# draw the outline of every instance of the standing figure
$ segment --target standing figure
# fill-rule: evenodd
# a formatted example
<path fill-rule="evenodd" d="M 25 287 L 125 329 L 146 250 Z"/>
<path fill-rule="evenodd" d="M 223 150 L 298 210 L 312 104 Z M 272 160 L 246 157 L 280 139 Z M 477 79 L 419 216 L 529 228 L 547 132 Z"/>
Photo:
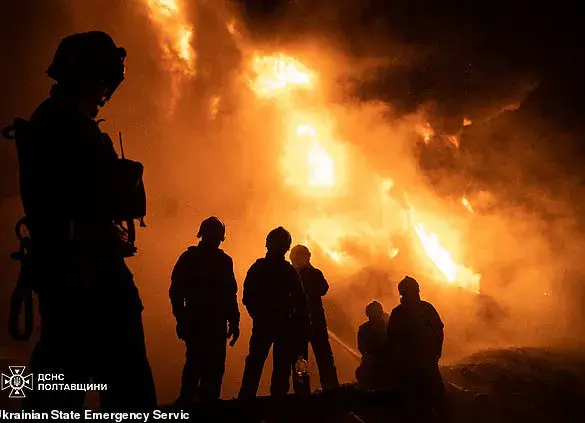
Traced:
<path fill-rule="evenodd" d="M 143 166 L 139 163 L 119 158 L 108 135 L 101 131 L 96 120 L 100 107 L 104 106 L 124 79 L 126 51 L 116 45 L 110 36 L 100 30 L 70 35 L 62 40 L 47 71 L 47 75 L 56 82 L 51 88 L 49 97 L 38 107 L 29 120 L 17 119 L 12 128 L 16 141 L 19 160 L 21 197 L 30 238 L 27 286 L 38 294 L 42 333 L 29 361 L 32 374 L 49 373 L 63 374 L 66 384 L 83 384 L 90 381 L 107 385 L 107 390 L 100 392 L 101 409 L 151 409 L 156 406 L 154 383 L 146 351 L 142 319 L 143 306 L 131 272 L 125 264 L 125 258 L 134 255 L 134 220 L 145 216 L 145 203 L 142 181 Z M 36 409 L 82 409 L 86 392 L 35 389 L 27 397 L 23 407 Z"/>
<path fill-rule="evenodd" d="M 309 341 L 313 350 L 318 368 L 322 390 L 329 390 L 338 387 L 339 383 L 333 354 L 329 340 L 326 318 L 323 306 L 322 297 L 329 291 L 329 285 L 322 272 L 318 269 L 312 266 L 310 262 L 311 253 L 307 247 L 303 245 L 297 245 L 291 249 L 290 256 L 291 262 L 300 275 L 304 290 L 307 296 L 310 316 L 310 322 Z M 304 359 L 308 360 L 308 343 L 305 344 Z"/>
<path fill-rule="evenodd" d="M 416 409 L 422 404 L 422 408 L 432 410 L 442 417 L 444 411 L 445 389 L 439 369 L 438 363 L 441 356 L 444 337 L 443 329 L 444 325 L 438 313 L 430 303 L 421 300 L 419 283 L 407 275 L 398 285 L 400 304 L 393 309 L 389 318 L 387 331 L 392 361 L 392 368 L 398 380 L 399 388 L 409 399 L 417 404 Z"/>
<path fill-rule="evenodd" d="M 301 355 L 308 336 L 309 317 L 307 299 L 299 275 L 293 266 L 284 258 L 292 242 L 291 234 L 282 227 L 278 227 L 269 233 L 266 240 L 267 255 L 257 260 L 248 271 L 244 284 L 243 302 L 253 322 L 249 353 L 247 357 L 239 398 L 252 398 L 256 396 L 265 362 L 272 345 L 273 347 L 273 369 L 270 390 L 272 396 L 284 396 L 289 392 L 291 371 L 296 359 Z"/>
<path fill-rule="evenodd" d="M 388 361 L 389 353 L 389 345 L 387 331 L 389 316 L 384 310 L 381 303 L 374 301 L 366 306 L 366 314 L 368 321 L 364 323 L 359 327 L 358 334 L 358 348 L 363 357 L 360 365 L 356 371 L 356 379 L 360 388 L 367 390 L 389 389 L 391 381 L 390 365 Z"/>
<path fill-rule="evenodd" d="M 231 338 L 230 346 L 234 346 L 239 337 L 239 325 L 240 315 L 237 302 L 237 284 L 234 273 L 232 258 L 218 247 L 225 238 L 225 226 L 217 217 L 210 217 L 201 223 L 197 237 L 202 239 L 197 246 L 190 246 L 179 258 L 173 270 L 169 292 L 173 313 L 177 322 L 177 334 L 186 344 L 186 361 L 183 371 L 180 398 L 180 403 L 188 405 L 197 400 L 203 401 L 219 399 L 225 367 L 227 339 Z"/>

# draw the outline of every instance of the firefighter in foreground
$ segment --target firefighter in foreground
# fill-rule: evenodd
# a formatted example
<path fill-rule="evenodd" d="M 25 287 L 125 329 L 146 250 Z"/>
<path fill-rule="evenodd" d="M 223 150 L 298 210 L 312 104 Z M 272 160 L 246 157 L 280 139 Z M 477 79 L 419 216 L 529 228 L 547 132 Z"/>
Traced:
<path fill-rule="evenodd" d="M 310 322 L 309 341 L 313 350 L 318 368 L 322 390 L 329 390 L 338 387 L 339 383 L 333 354 L 329 340 L 327 325 L 322 299 L 329 289 L 329 285 L 321 271 L 313 266 L 310 262 L 311 253 L 307 247 L 303 245 L 297 245 L 291 249 L 290 255 L 290 259 L 293 265 L 300 275 L 304 290 L 307 296 L 310 316 Z M 306 361 L 308 358 L 308 343 L 306 343 L 303 354 Z"/>
<path fill-rule="evenodd" d="M 176 319 L 178 337 L 184 341 L 186 346 L 186 362 L 183 370 L 181 390 L 179 402 L 186 405 L 198 400 L 202 401 L 219 399 L 225 367 L 227 339 L 231 338 L 230 345 L 233 346 L 239 338 L 239 324 L 240 316 L 237 301 L 237 286 L 231 257 L 219 248 L 225 237 L 225 225 L 215 217 L 210 217 L 201 223 L 197 237 L 202 239 L 197 246 L 190 246 L 179 258 L 172 272 L 172 281 L 169 292 L 173 313 Z"/>
<path fill-rule="evenodd" d="M 140 163 L 119 159 L 109 137 L 101 131 L 95 119 L 100 107 L 104 106 L 124 79 L 125 50 L 117 46 L 108 34 L 95 31 L 71 35 L 63 39 L 46 74 L 57 83 L 51 87 L 49 98 L 39 106 L 28 121 L 17 119 L 13 127 L 19 159 L 21 196 L 31 241 L 28 286 L 38 294 L 42 333 L 29 361 L 32 374 L 44 373 L 63 374 L 65 384 L 94 382 L 107 385 L 107 391 L 100 391 L 101 409 L 151 409 L 156 406 L 154 383 L 146 352 L 141 312 L 143 308 L 133 276 L 123 260 L 135 252 L 132 236 L 122 225 L 146 214 L 137 210 L 146 204 L 136 205 L 133 200 L 141 201 L 142 167 Z M 35 409 L 82 409 L 86 392 L 33 389 L 27 396 L 23 407 Z"/>
<path fill-rule="evenodd" d="M 444 416 L 445 396 L 445 390 L 438 364 L 442 351 L 444 335 L 443 329 L 444 325 L 438 313 L 430 303 L 421 300 L 419 283 L 407 275 L 398 285 L 400 304 L 393 309 L 388 320 L 387 330 L 392 366 L 392 371 L 397 380 L 398 386 L 408 399 L 424 409 L 431 409 L 440 417 Z"/>
<path fill-rule="evenodd" d="M 366 306 L 366 314 L 368 321 L 364 323 L 359 327 L 358 334 L 358 348 L 362 356 L 362 361 L 355 373 L 359 388 L 369 390 L 386 389 L 390 388 L 391 380 L 390 366 L 388 362 L 389 350 L 389 345 L 387 331 L 389 316 L 384 310 L 382 305 L 378 301 L 374 301 Z"/>
<path fill-rule="evenodd" d="M 293 266 L 284 258 L 292 243 L 291 235 L 281 226 L 269 232 L 266 241 L 267 255 L 257 260 L 248 271 L 244 284 L 243 302 L 253 322 L 249 353 L 247 357 L 239 397 L 243 399 L 256 397 L 265 361 L 272 345 L 273 347 L 273 369 L 270 390 L 272 396 L 284 396 L 289 392 L 291 370 L 307 341 L 309 325 L 309 317 L 307 299 L 299 275 Z"/>

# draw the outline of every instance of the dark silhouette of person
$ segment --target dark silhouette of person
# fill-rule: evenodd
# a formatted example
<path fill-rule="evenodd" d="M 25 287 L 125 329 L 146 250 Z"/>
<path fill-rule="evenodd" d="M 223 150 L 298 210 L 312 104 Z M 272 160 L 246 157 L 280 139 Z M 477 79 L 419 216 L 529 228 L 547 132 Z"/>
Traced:
<path fill-rule="evenodd" d="M 355 373 L 358 386 L 363 389 L 370 390 L 388 389 L 391 385 L 391 374 L 388 360 L 389 352 L 389 344 L 387 332 L 387 328 L 389 316 L 384 310 L 382 305 L 378 301 L 374 301 L 366 306 L 366 314 L 368 321 L 364 323 L 359 327 L 357 339 L 358 339 L 358 348 L 362 356 L 362 361 Z"/>
<path fill-rule="evenodd" d="M 307 296 L 310 316 L 310 320 L 309 343 L 306 342 L 303 355 L 305 359 L 308 360 L 308 344 L 310 343 L 314 353 L 319 372 L 321 385 L 323 390 L 329 390 L 338 387 L 339 383 L 333 354 L 329 340 L 326 318 L 322 300 L 322 297 L 329 291 L 329 285 L 322 272 L 311 264 L 310 260 L 311 254 L 308 248 L 303 245 L 297 245 L 291 249 L 290 255 L 290 259 L 293 265 L 300 275 L 304 290 Z"/>
<path fill-rule="evenodd" d="M 234 346 L 240 335 L 239 327 L 240 317 L 237 300 L 237 283 L 235 278 L 232 258 L 218 247 L 225 239 L 225 226 L 217 217 L 209 217 L 201 223 L 197 237 L 202 239 L 197 245 L 189 247 L 179 258 L 172 272 L 169 294 L 172 306 L 172 310 L 177 322 L 177 336 L 184 341 L 186 348 L 186 361 L 182 376 L 180 402 L 187 405 L 196 400 L 205 401 L 219 399 L 225 367 L 227 339 L 231 338 L 230 345 Z"/>
<path fill-rule="evenodd" d="M 439 369 L 438 363 L 441 356 L 444 337 L 444 325 L 435 308 L 428 302 L 421 300 L 419 284 L 414 278 L 407 276 L 398 284 L 400 304 L 393 309 L 388 320 L 387 331 L 392 362 L 392 371 L 397 378 L 399 388 L 413 404 L 414 409 L 432 410 L 439 416 L 444 416 L 444 401 L 445 389 Z"/>
<path fill-rule="evenodd" d="M 32 374 L 56 373 L 65 375 L 61 383 L 72 384 L 94 383 L 107 385 L 107 390 L 100 392 L 101 409 L 151 409 L 156 406 L 155 388 L 146 350 L 142 319 L 143 306 L 131 272 L 124 261 L 135 251 L 129 230 L 124 232 L 121 217 L 135 218 L 129 199 L 142 182 L 142 167 L 140 163 L 119 159 L 110 138 L 100 130 L 96 116 L 124 79 L 126 50 L 119 48 L 105 32 L 93 31 L 70 35 L 60 42 L 46 75 L 57 82 L 51 88 L 49 98 L 42 102 L 28 120 L 17 119 L 13 127 L 19 158 L 21 197 L 31 240 L 32 287 L 38 295 L 41 320 L 40 338 L 31 355 L 29 366 Z M 34 390 L 27 397 L 22 407 L 36 409 L 82 409 L 86 392 L 80 390 Z"/>
<path fill-rule="evenodd" d="M 273 370 L 270 389 L 271 396 L 283 396 L 289 394 L 291 370 L 298 357 L 302 354 L 308 338 L 309 318 L 307 299 L 299 275 L 293 266 L 284 258 L 292 242 L 291 234 L 281 226 L 270 232 L 266 239 L 267 256 L 258 260 L 249 268 L 244 284 L 243 303 L 253 321 L 253 326 L 248 355 L 246 361 L 239 398 L 244 399 L 256 397 L 265 361 L 272 345 L 273 347 Z"/>

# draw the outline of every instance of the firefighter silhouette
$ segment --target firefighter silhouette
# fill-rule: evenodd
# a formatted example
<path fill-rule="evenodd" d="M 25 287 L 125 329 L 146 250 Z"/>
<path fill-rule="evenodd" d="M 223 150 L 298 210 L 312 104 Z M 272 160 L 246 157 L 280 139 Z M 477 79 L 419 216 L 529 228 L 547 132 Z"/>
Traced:
<path fill-rule="evenodd" d="M 42 102 L 28 120 L 18 119 L 8 130 L 16 138 L 20 175 L 20 192 L 30 238 L 24 282 L 19 288 L 33 290 L 38 294 L 41 319 L 41 333 L 30 359 L 31 373 L 61 373 L 67 383 L 93 382 L 107 385 L 107 390 L 101 392 L 101 409 L 151 409 L 156 406 L 154 383 L 146 351 L 142 320 L 142 303 L 131 273 L 124 258 L 134 254 L 133 233 L 121 223 L 145 216 L 145 202 L 142 191 L 142 167 L 140 163 L 119 159 L 109 137 L 101 131 L 95 118 L 124 79 L 126 50 L 119 48 L 105 32 L 93 31 L 70 35 L 60 42 L 46 74 L 56 82 L 51 88 L 49 98 Z M 83 409 L 85 391 L 33 390 L 24 402 L 23 407 L 35 409 Z"/>
<path fill-rule="evenodd" d="M 339 383 L 333 354 L 329 340 L 326 318 L 322 298 L 329 291 L 329 285 L 322 272 L 311 264 L 310 260 L 311 254 L 308 248 L 303 245 L 297 245 L 291 249 L 290 258 L 293 265 L 300 275 L 304 290 L 307 296 L 310 316 L 310 328 L 308 341 L 311 345 L 316 361 L 318 367 L 321 385 L 323 390 L 328 390 L 339 386 Z M 308 343 L 306 343 L 303 353 L 305 359 L 308 359 Z"/>
<path fill-rule="evenodd" d="M 269 232 L 266 241 L 267 255 L 257 260 L 249 269 L 244 283 L 243 303 L 253 321 L 253 325 L 249 351 L 246 361 L 239 398 L 252 398 L 256 396 L 264 364 L 271 347 L 273 347 L 273 369 L 270 390 L 272 396 L 282 396 L 287 394 L 290 388 L 290 379 L 293 367 L 297 359 L 304 351 L 308 337 L 309 323 L 309 316 L 307 300 L 300 277 L 294 267 L 284 258 L 292 243 L 291 235 L 281 226 Z"/>
<path fill-rule="evenodd" d="M 444 325 L 439 315 L 433 306 L 428 302 L 421 300 L 419 284 L 413 277 L 406 276 L 398 285 L 400 304 L 393 309 L 389 317 L 387 330 L 390 347 L 390 355 L 392 362 L 392 371 L 396 378 L 399 387 L 408 399 L 414 403 L 415 408 L 430 409 L 443 417 L 445 402 L 445 389 L 439 369 L 438 363 L 441 356 L 444 337 Z"/>
<path fill-rule="evenodd" d="M 176 319 L 178 337 L 184 341 L 186 346 L 186 361 L 183 371 L 181 387 L 180 402 L 187 404 L 197 400 L 204 401 L 220 398 L 222 379 L 225 371 L 226 349 L 226 340 L 231 337 L 230 346 L 234 345 L 239 337 L 239 324 L 240 316 L 237 301 L 237 284 L 234 274 L 232 258 L 219 248 L 225 237 L 225 225 L 214 216 L 202 221 L 197 237 L 202 240 L 195 246 L 190 246 L 179 258 L 173 270 L 169 292 L 173 313 Z"/>

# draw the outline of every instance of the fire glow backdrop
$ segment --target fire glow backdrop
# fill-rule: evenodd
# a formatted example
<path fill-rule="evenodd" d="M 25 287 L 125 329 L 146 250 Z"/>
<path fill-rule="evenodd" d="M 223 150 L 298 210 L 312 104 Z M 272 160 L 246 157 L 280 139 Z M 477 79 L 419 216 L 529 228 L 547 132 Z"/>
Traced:
<path fill-rule="evenodd" d="M 423 296 L 435 304 L 446 323 L 445 363 L 481 347 L 563 342 L 571 312 L 553 286 L 558 275 L 578 262 L 574 241 L 560 249 L 550 238 L 551 226 L 535 214 L 504 200 L 498 192 L 478 186 L 460 170 L 439 172 L 439 184 L 431 182 L 420 163 L 434 151 L 467 163 L 463 138 L 484 136 L 473 127 L 520 105 L 532 82 L 512 91 L 509 99 L 477 117 L 461 113 L 449 130 L 437 125 L 432 104 L 423 104 L 411 113 L 399 113 L 391 102 L 356 97 L 356 81 L 368 81 L 375 66 L 402 66 L 411 59 L 390 48 L 360 61 L 328 38 L 301 34 L 297 37 L 257 37 L 248 30 L 240 11 L 222 1 L 138 0 L 118 3 L 113 14 L 95 2 L 70 2 L 75 30 L 104 29 L 129 51 L 127 79 L 104 111 L 104 129 L 112 133 L 123 130 L 126 156 L 145 162 L 149 206 L 148 227 L 138 231 L 139 255 L 129 261 L 143 298 L 148 348 L 162 402 L 169 402 L 176 396 L 183 362 L 182 347 L 176 337 L 167 294 L 170 273 L 177 257 L 194 239 L 200 220 L 215 214 L 227 224 L 227 239 L 223 247 L 234 259 L 240 289 L 247 269 L 256 258 L 263 256 L 265 235 L 279 224 L 291 231 L 294 243 L 305 243 L 313 252 L 313 263 L 323 270 L 332 288 L 325 300 L 331 328 L 353 346 L 357 327 L 364 319 L 364 306 L 374 298 L 383 302 L 388 312 L 397 303 L 396 284 L 407 273 L 420 280 Z M 243 308 L 242 336 L 237 346 L 229 350 L 223 397 L 234 396 L 239 386 L 251 326 Z M 350 382 L 357 364 L 334 344 L 341 380 Z M 568 210 L 565 219 L 552 230 L 557 238 L 566 240 L 573 220 Z M 268 365 L 261 386 L 267 393 Z M 501 167 L 517 166 L 502 160 Z M 439 187 L 450 187 L 448 196 Z"/>

